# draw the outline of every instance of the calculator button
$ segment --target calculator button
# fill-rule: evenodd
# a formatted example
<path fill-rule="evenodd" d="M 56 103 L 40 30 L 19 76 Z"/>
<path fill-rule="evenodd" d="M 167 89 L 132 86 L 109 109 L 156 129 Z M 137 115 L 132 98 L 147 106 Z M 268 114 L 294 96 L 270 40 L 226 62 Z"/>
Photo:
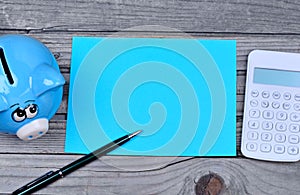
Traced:
<path fill-rule="evenodd" d="M 294 144 L 298 144 L 299 142 L 299 136 L 295 135 L 290 135 L 289 138 L 289 143 Z"/>
<path fill-rule="evenodd" d="M 279 143 L 281 143 L 285 142 L 286 138 L 285 134 L 276 134 L 275 137 L 275 141 Z"/>
<path fill-rule="evenodd" d="M 264 98 L 268 98 L 270 95 L 268 91 L 263 91 L 262 94 L 263 99 Z"/>
<path fill-rule="evenodd" d="M 258 105 L 258 101 L 256 100 L 252 100 L 251 99 L 250 104 L 252 107 L 257 107 Z"/>
<path fill-rule="evenodd" d="M 275 127 L 277 131 L 286 131 L 286 124 L 281 122 L 277 122 L 279 123 L 276 123 Z"/>
<path fill-rule="evenodd" d="M 272 140 L 272 134 L 270 133 L 265 133 L 265 132 L 261 134 L 261 140 L 264 141 L 268 141 L 268 142 Z"/>
<path fill-rule="evenodd" d="M 258 129 L 259 125 L 259 122 L 254 120 L 250 120 L 248 123 L 248 127 L 252 129 Z"/>
<path fill-rule="evenodd" d="M 291 94 L 287 92 L 283 94 L 283 98 L 286 100 L 290 100 L 291 98 Z"/>
<path fill-rule="evenodd" d="M 280 103 L 278 102 L 274 102 L 273 101 L 272 106 L 274 109 L 278 109 L 280 107 Z"/>
<path fill-rule="evenodd" d="M 279 154 L 283 154 L 285 151 L 285 146 L 283 145 L 275 145 L 274 148 L 274 152 Z"/>
<path fill-rule="evenodd" d="M 272 111 L 268 110 L 267 110 L 263 112 L 263 118 L 268 119 L 272 119 L 274 117 L 274 113 Z"/>
<path fill-rule="evenodd" d="M 249 133 L 248 131 L 248 139 L 251 140 L 257 140 L 258 138 L 258 133 L 254 131 L 250 131 Z"/>
<path fill-rule="evenodd" d="M 248 149 L 246 150 L 252 151 L 256 151 L 257 149 L 257 144 L 255 143 L 247 143 L 246 148 Z"/>
<path fill-rule="evenodd" d="M 293 104 L 295 105 L 293 106 L 295 111 L 300 111 L 300 104 L 299 103 L 295 103 L 297 104 Z"/>
<path fill-rule="evenodd" d="M 262 128 L 265 130 L 271 130 L 273 127 L 273 123 L 268 121 L 264 121 L 262 124 Z"/>
<path fill-rule="evenodd" d="M 276 117 L 277 119 L 283 121 L 287 119 L 287 113 L 285 112 L 280 112 L 282 111 L 278 112 L 277 111 Z"/>
<path fill-rule="evenodd" d="M 269 102 L 265 100 L 261 102 L 261 106 L 264 108 L 267 108 L 269 106 Z"/>
<path fill-rule="evenodd" d="M 285 102 L 284 104 L 283 102 L 283 107 L 285 110 L 289 110 L 291 106 L 291 104 L 287 102 Z"/>
<path fill-rule="evenodd" d="M 294 122 L 299 122 L 300 120 L 300 114 L 298 113 L 293 112 L 293 113 L 290 114 L 290 120 Z"/>
<path fill-rule="evenodd" d="M 292 155 L 297 155 L 299 151 L 299 148 L 296 146 L 289 146 L 288 149 L 288 153 Z"/>
<path fill-rule="evenodd" d="M 300 94 L 296 94 L 294 97 L 294 98 L 296 101 L 300 101 Z"/>
<path fill-rule="evenodd" d="M 272 95 L 274 99 L 279 99 L 281 95 L 278 91 L 275 91 L 275 93 L 274 91 Z"/>
<path fill-rule="evenodd" d="M 256 109 L 251 109 L 249 112 L 249 116 L 252 118 L 258 118 L 260 115 L 260 111 Z"/>
<path fill-rule="evenodd" d="M 252 90 L 251 93 L 252 98 L 253 97 L 257 97 L 259 94 L 260 93 L 256 90 Z"/>
<path fill-rule="evenodd" d="M 260 150 L 263 152 L 270 152 L 271 150 L 271 145 L 269 144 L 261 144 L 260 146 Z"/>
<path fill-rule="evenodd" d="M 300 128 L 300 126 L 297 124 L 291 124 L 289 127 L 290 132 L 297 133 L 299 132 Z"/>

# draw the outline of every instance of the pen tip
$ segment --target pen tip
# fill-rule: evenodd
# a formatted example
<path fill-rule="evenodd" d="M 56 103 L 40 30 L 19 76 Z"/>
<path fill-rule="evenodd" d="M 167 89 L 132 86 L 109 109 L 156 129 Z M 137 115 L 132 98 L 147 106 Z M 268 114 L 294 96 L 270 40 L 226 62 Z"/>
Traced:
<path fill-rule="evenodd" d="M 131 138 L 137 135 L 143 131 L 141 130 L 139 130 L 129 135 L 129 138 Z"/>

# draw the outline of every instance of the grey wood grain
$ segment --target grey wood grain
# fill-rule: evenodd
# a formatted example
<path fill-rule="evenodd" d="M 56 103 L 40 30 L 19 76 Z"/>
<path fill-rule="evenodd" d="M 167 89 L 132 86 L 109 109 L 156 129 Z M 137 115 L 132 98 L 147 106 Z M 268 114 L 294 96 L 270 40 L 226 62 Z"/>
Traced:
<path fill-rule="evenodd" d="M 165 158 L 133 157 L 105 157 L 86 166 L 43 189 L 38 193 L 45 194 L 55 194 L 59 193 L 68 194 L 167 194 L 195 194 L 195 185 L 201 176 L 213 173 L 217 174 L 223 178 L 226 186 L 224 194 L 300 194 L 299 179 L 300 175 L 299 168 L 299 164 L 293 163 L 288 166 L 282 163 L 273 163 L 271 167 L 269 162 L 257 161 L 235 158 L 216 158 L 212 159 L 200 158 L 179 158 L 175 159 Z M 78 158 L 78 156 L 68 155 L 57 155 L 53 156 L 49 155 L 0 155 L 1 160 L 0 163 L 0 183 L 4 184 L 0 190 L 7 193 L 13 191 L 17 186 L 21 186 L 28 181 L 30 181 L 51 169 L 55 169 L 73 160 Z M 288 177 L 289 181 L 285 181 Z"/>
<path fill-rule="evenodd" d="M 0 23 L 2 29 L 26 30 L 69 31 L 114 31 L 147 24 L 166 26 L 182 30 L 186 32 L 202 32 L 255 33 L 262 33 L 271 34 L 275 33 L 286 34 L 295 34 L 300 32 L 300 5 L 298 1 L 272 0 L 264 1 L 258 0 L 246 1 L 248 0 L 208 1 L 176 1 L 172 0 L 158 1 L 149 1 L 145 0 L 137 1 L 111 1 L 103 0 L 91 1 L 87 0 L 79 1 L 67 0 L 59 1 L 46 0 L 42 1 L 30 0 L 2 0 L 1 5 Z"/>

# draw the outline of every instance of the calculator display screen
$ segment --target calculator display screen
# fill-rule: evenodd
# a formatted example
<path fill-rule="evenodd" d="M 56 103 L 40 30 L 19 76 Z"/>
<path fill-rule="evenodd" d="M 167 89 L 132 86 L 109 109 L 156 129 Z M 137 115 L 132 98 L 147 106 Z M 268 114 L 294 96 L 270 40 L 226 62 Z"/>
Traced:
<path fill-rule="evenodd" d="M 296 71 L 282 70 L 274 69 L 258 68 L 254 68 L 254 73 L 253 82 L 256 83 L 262 84 L 277 85 L 292 87 L 300 87 L 300 72 Z"/>

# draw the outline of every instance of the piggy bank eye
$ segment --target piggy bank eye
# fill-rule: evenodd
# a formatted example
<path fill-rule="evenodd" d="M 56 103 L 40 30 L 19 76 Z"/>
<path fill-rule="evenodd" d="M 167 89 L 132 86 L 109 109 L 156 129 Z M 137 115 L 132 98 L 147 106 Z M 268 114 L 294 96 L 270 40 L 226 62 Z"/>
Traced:
<path fill-rule="evenodd" d="M 38 106 L 36 104 L 32 104 L 30 105 L 25 109 L 27 118 L 32 118 L 36 116 L 38 112 Z"/>
<path fill-rule="evenodd" d="M 20 122 L 26 119 L 26 112 L 23 110 L 19 108 L 17 108 L 12 114 L 12 119 L 17 122 Z"/>

